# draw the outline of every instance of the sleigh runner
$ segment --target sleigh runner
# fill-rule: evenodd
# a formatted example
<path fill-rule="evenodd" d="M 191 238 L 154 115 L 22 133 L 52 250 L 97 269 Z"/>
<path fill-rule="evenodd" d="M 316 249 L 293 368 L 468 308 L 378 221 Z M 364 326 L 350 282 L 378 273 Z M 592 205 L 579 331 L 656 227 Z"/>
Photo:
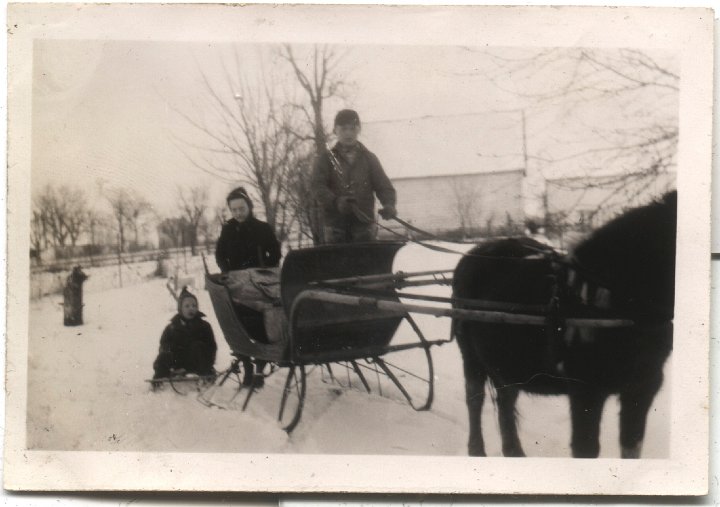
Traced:
<path fill-rule="evenodd" d="M 190 391 L 201 392 L 216 380 L 216 375 L 206 375 L 188 374 L 183 371 L 181 372 L 171 372 L 170 376 L 147 379 L 144 381 L 150 384 L 152 390 L 157 391 L 165 386 L 169 386 L 169 388 L 177 394 L 185 396 Z"/>

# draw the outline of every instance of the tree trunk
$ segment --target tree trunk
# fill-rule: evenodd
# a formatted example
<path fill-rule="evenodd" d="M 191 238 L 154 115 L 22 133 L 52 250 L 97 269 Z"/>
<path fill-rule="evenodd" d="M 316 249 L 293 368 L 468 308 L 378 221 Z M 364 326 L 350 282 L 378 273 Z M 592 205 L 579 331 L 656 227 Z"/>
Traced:
<path fill-rule="evenodd" d="M 197 237 L 197 227 L 194 227 L 190 232 L 190 239 L 191 255 L 194 256 L 196 255 Z"/>
<path fill-rule="evenodd" d="M 322 114 L 322 98 L 320 95 L 317 100 L 312 103 L 315 120 L 314 131 L 316 150 L 316 155 L 319 156 L 325 152 L 327 148 L 327 139 L 324 128 Z"/>
<path fill-rule="evenodd" d="M 123 254 L 124 250 L 124 245 L 125 241 L 124 232 L 124 228 L 122 222 L 122 220 L 118 220 L 118 224 L 119 228 L 118 230 L 119 234 L 118 239 L 119 242 L 118 247 L 118 252 Z"/>
<path fill-rule="evenodd" d="M 324 235 L 324 219 L 322 211 L 316 202 L 312 207 L 313 221 L 311 225 L 311 229 L 313 240 L 313 245 L 319 245 L 323 243 Z"/>

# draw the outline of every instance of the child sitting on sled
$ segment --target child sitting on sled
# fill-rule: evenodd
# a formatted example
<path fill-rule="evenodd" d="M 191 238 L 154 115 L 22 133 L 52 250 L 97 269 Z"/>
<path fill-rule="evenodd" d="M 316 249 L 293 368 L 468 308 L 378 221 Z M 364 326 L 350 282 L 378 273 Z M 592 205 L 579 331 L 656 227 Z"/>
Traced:
<path fill-rule="evenodd" d="M 153 379 L 160 379 L 170 377 L 179 373 L 194 373 L 200 376 L 215 376 L 214 366 L 217 348 L 212 329 L 209 323 L 203 319 L 204 314 L 198 310 L 198 299 L 184 287 L 178 297 L 178 313 L 173 317 L 161 336 L 159 353 L 153 365 L 155 373 Z"/>

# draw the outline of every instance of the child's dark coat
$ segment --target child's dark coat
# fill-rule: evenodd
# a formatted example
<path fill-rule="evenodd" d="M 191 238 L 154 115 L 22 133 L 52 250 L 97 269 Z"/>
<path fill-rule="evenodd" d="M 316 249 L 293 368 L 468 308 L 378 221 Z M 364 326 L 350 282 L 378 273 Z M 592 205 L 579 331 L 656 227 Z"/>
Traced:
<path fill-rule="evenodd" d="M 159 354 L 154 363 L 155 379 L 170 376 L 170 369 L 183 369 L 190 373 L 195 373 L 199 375 L 212 375 L 214 371 L 213 366 L 215 362 L 217 347 L 211 325 L 201 318 L 205 315 L 199 311 L 196 316 L 189 320 L 183 319 L 180 314 L 176 314 L 162 333 Z"/>

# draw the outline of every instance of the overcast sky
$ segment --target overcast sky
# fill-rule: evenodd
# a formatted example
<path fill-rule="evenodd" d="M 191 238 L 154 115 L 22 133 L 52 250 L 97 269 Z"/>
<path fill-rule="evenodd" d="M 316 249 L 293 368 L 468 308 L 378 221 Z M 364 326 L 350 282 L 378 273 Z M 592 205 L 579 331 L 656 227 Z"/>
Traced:
<path fill-rule="evenodd" d="M 202 71 L 213 82 L 223 83 L 222 65 L 232 61 L 233 50 L 238 52 L 243 77 L 253 83 L 259 70 L 274 66 L 274 45 L 236 45 L 189 42 L 144 42 L 76 40 L 44 40 L 36 43 L 34 56 L 32 182 L 35 191 L 47 182 L 70 182 L 91 190 L 102 201 L 96 181 L 105 186 L 124 186 L 138 189 L 162 213 L 172 213 L 176 185 L 209 185 L 218 205 L 233 183 L 223 182 L 193 166 L 177 147 L 177 138 L 192 140 L 197 134 L 178 111 L 191 115 L 204 115 Z M 357 108 L 363 121 L 362 141 L 379 156 L 390 178 L 432 174 L 503 170 L 523 167 L 523 144 L 520 108 L 527 107 L 528 101 L 498 87 L 487 79 L 487 61 L 478 50 L 457 47 L 389 46 L 340 46 L 345 55 L 336 74 L 349 84 L 345 99 L 326 103 L 325 114 L 328 125 L 339 107 Z M 578 144 L 578 122 L 606 124 L 614 122 L 613 113 L 600 105 L 570 118 L 559 105 L 541 113 L 528 109 L 527 137 L 528 149 L 539 153 L 550 135 Z M 542 85 L 547 88 L 567 77 L 564 71 L 544 75 Z M 296 85 L 292 77 L 278 73 L 276 79 L 285 80 L 289 88 Z M 672 101 L 657 106 L 671 110 L 678 105 Z M 297 47 L 300 56 L 307 48 Z"/>

